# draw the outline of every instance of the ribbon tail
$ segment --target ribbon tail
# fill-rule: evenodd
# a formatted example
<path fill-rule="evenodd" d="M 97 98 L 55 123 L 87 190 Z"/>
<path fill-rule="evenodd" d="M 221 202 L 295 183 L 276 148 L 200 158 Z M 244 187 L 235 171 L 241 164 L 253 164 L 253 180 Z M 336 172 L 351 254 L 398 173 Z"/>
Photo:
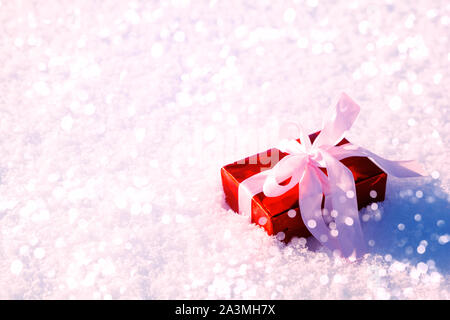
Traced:
<path fill-rule="evenodd" d="M 325 222 L 327 225 L 334 220 L 331 215 L 331 212 L 333 208 L 330 193 L 330 188 L 328 178 L 328 176 L 324 173 L 317 167 L 313 167 L 317 176 L 318 176 L 320 182 L 322 187 L 322 192 L 325 198 L 324 201 L 324 208 L 322 211 L 323 218 Z"/>
<path fill-rule="evenodd" d="M 322 155 L 326 163 L 330 189 L 330 194 L 333 208 L 337 213 L 334 219 L 338 233 L 337 238 L 341 245 L 341 254 L 345 257 L 353 257 L 358 258 L 367 252 L 364 238 L 360 222 L 356 196 L 356 190 L 352 172 L 336 159 L 326 152 L 322 151 Z"/>
<path fill-rule="evenodd" d="M 330 234 L 330 230 L 323 219 L 321 206 L 323 194 L 321 182 L 314 169 L 309 164 L 306 168 L 304 175 L 299 188 L 299 204 L 301 217 L 305 225 L 311 233 L 320 243 L 333 251 L 337 250 L 341 251 L 341 246 L 338 240 Z"/>
<path fill-rule="evenodd" d="M 349 143 L 344 145 L 327 150 L 332 156 L 339 160 L 349 157 L 355 156 L 364 157 L 368 157 L 386 172 L 390 175 L 400 178 L 415 177 L 426 176 L 428 175 L 422 165 L 417 162 L 413 160 L 397 161 L 393 161 L 383 158 L 364 148 Z"/>
<path fill-rule="evenodd" d="M 388 160 L 381 157 L 363 148 L 359 147 L 361 151 L 365 154 L 378 165 L 386 172 L 391 175 L 400 178 L 415 177 L 426 176 L 427 173 L 421 164 L 413 160 L 395 161 Z"/>

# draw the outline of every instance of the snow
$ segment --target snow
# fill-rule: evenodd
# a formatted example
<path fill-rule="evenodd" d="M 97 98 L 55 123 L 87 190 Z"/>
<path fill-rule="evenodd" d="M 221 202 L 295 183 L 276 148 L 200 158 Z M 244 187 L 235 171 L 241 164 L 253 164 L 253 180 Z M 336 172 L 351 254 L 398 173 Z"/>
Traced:
<path fill-rule="evenodd" d="M 450 6 L 448 1 L 275 1 L 96 1 L 49 1 L 42 5 L 32 1 L 0 1 L 1 40 L 0 47 L 0 299 L 110 299 L 223 298 L 300 299 L 450 299 L 449 211 L 450 171 L 449 143 L 450 59 Z M 358 120 L 348 135 L 349 140 L 389 159 L 417 159 L 431 174 L 428 178 L 402 179 L 389 178 L 386 201 L 362 210 L 363 229 L 371 252 L 362 261 L 346 262 L 316 244 L 313 239 L 298 239 L 287 246 L 229 210 L 224 201 L 219 172 L 223 165 L 277 144 L 280 127 L 287 121 L 301 123 L 308 132 L 320 129 L 323 113 L 330 104 L 334 104 L 343 90 L 363 108 Z"/>

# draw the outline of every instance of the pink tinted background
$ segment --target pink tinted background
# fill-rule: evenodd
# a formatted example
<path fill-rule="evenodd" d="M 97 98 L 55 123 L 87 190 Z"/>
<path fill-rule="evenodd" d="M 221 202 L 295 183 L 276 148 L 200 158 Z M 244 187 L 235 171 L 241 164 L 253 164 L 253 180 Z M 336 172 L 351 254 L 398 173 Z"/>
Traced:
<path fill-rule="evenodd" d="M 16 299 L 85 298 L 89 299 L 236 298 L 287 299 L 322 298 L 404 299 L 449 298 L 449 194 L 450 4 L 446 1 L 187 1 L 4 1 L 0 2 L 0 285 L 0 298 Z M 275 145 L 281 124 L 287 120 L 301 123 L 310 133 L 319 130 L 324 110 L 335 102 L 343 90 L 362 106 L 361 114 L 348 136 L 351 141 L 389 159 L 416 159 L 427 168 L 430 178 L 403 180 L 389 179 L 387 200 L 362 210 L 363 227 L 371 253 L 358 263 L 350 264 L 335 258 L 309 238 L 285 246 L 242 218 L 230 212 L 224 202 L 219 172 L 223 165 Z"/>

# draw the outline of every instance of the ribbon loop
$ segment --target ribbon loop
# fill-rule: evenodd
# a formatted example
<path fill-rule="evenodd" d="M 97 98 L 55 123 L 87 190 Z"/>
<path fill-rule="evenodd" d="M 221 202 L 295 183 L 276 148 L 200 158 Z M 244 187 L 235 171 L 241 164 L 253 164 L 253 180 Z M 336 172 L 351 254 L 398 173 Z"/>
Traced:
<path fill-rule="evenodd" d="M 349 130 L 359 114 L 360 108 L 353 100 L 344 93 L 342 93 L 339 101 L 334 109 L 330 108 L 326 114 L 324 121 L 323 128 L 313 144 L 313 147 L 332 147 L 343 139 L 347 131 Z"/>
<path fill-rule="evenodd" d="M 306 163 L 306 158 L 301 156 L 295 155 L 288 155 L 279 162 L 271 169 L 269 174 L 263 186 L 263 191 L 266 196 L 270 197 L 274 197 L 279 196 L 291 189 L 300 182 L 301 176 L 303 172 L 304 167 Z M 291 178 L 287 185 L 279 185 L 284 181 L 289 178 Z"/>

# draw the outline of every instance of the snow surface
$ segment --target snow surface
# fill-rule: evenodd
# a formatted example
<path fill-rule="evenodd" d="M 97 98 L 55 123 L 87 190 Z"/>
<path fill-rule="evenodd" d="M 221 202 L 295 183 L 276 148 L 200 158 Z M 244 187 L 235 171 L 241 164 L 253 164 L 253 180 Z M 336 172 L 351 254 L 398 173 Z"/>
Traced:
<path fill-rule="evenodd" d="M 285 299 L 329 298 L 334 299 L 450 299 L 449 193 L 450 9 L 449 1 L 324 1 L 320 0 L 290 1 L 206 1 L 196 0 L 150 1 L 5 1 L 0 2 L 1 41 L 0 53 L 0 298 L 17 299 L 85 298 L 90 299 L 240 298 Z M 361 211 L 364 229 L 371 253 L 359 262 L 351 263 L 335 257 L 309 238 L 305 249 L 303 239 L 286 246 L 231 211 L 224 202 L 219 173 L 220 166 L 275 145 L 282 122 L 298 121 L 310 132 L 320 129 L 322 114 L 329 105 L 335 103 L 343 90 L 362 106 L 360 117 L 348 136 L 351 141 L 390 159 L 416 159 L 425 165 L 431 177 L 416 179 L 389 179 L 387 200 Z"/>

